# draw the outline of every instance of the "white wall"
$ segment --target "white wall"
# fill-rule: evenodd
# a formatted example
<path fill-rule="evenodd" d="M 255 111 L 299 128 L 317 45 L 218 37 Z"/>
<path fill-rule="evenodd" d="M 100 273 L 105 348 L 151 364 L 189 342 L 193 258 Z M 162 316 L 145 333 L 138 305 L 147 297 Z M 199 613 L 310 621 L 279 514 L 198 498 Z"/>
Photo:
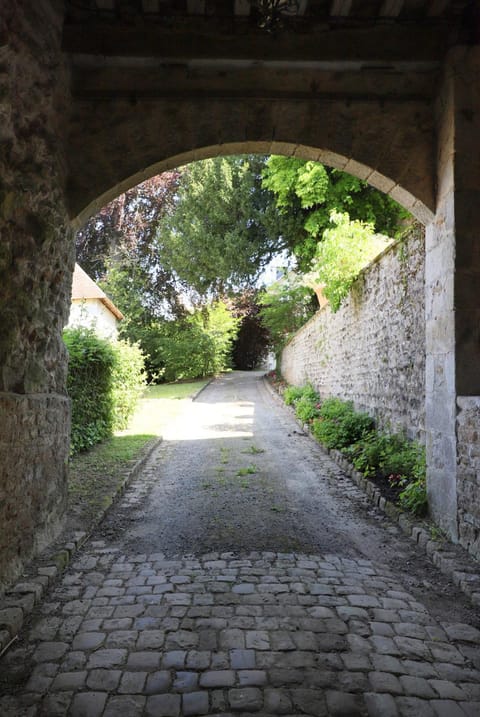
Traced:
<path fill-rule="evenodd" d="M 103 338 L 114 339 L 118 338 L 118 321 L 108 308 L 98 299 L 82 299 L 72 301 L 71 309 L 67 328 L 81 327 L 80 326 L 93 328 L 97 334 Z"/>

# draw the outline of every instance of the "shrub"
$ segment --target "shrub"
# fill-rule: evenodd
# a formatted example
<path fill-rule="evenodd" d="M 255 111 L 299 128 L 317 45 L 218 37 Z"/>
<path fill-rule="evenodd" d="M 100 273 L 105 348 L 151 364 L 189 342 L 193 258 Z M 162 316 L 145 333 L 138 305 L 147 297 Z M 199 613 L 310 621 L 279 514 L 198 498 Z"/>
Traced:
<path fill-rule="evenodd" d="M 426 515 L 428 508 L 428 502 L 425 478 L 415 480 L 407 484 L 403 490 L 399 495 L 399 502 L 403 507 L 417 515 L 422 516 Z"/>
<path fill-rule="evenodd" d="M 360 441 L 345 451 L 353 461 L 354 467 L 367 477 L 382 477 L 388 479 L 391 487 L 399 491 L 398 496 L 400 505 L 417 515 L 421 516 L 426 514 L 428 506 L 426 487 L 426 461 L 424 448 L 400 435 L 388 435 L 371 432 Z"/>
<path fill-rule="evenodd" d="M 295 404 L 295 411 L 298 418 L 304 423 L 310 422 L 319 415 L 320 398 L 318 393 L 313 388 L 310 384 L 304 387 L 304 388 L 301 396 Z"/>
<path fill-rule="evenodd" d="M 283 395 L 284 400 L 287 405 L 294 405 L 296 416 L 304 423 L 309 422 L 318 415 L 320 397 L 311 384 L 307 384 L 302 387 L 289 386 L 285 388 Z"/>
<path fill-rule="evenodd" d="M 219 301 L 197 310 L 184 319 L 158 322 L 154 330 L 150 329 L 149 333 L 152 340 L 145 347 L 156 377 L 168 382 L 187 379 L 193 379 L 216 374 L 230 367 L 230 352 L 238 329 L 239 321 L 223 302 Z"/>
<path fill-rule="evenodd" d="M 134 412 L 137 403 L 145 388 L 146 380 L 144 356 L 138 344 L 131 344 L 126 341 L 118 341 L 113 344 L 115 358 L 113 370 L 112 385 L 113 411 L 113 430 L 125 429 Z"/>
<path fill-rule="evenodd" d="M 354 411 L 353 402 L 347 402 L 337 398 L 330 398 L 320 403 L 318 394 L 310 384 L 302 388 L 290 386 L 284 390 L 284 399 L 288 405 L 294 404 L 297 416 L 304 422 L 311 421 L 311 430 L 316 439 L 328 448 L 340 449 L 353 463 L 354 467 L 367 477 L 386 479 L 394 490 L 401 506 L 421 517 L 427 513 L 428 505 L 426 486 L 426 464 L 425 451 L 423 447 L 399 434 L 379 434 L 374 429 L 374 420 L 366 414 Z"/>
<path fill-rule="evenodd" d="M 71 455 L 84 451 L 112 435 L 115 429 L 125 428 L 135 408 L 136 403 L 145 386 L 144 362 L 143 355 L 138 347 L 123 341 L 113 343 L 96 335 L 92 329 L 77 328 L 64 330 L 64 339 L 69 355 L 69 365 L 67 377 L 67 391 L 72 401 Z"/>
<path fill-rule="evenodd" d="M 323 290 L 325 296 L 329 301 L 333 312 L 337 311 L 343 299 L 347 296 L 351 286 L 361 270 L 371 262 L 373 258 L 386 248 L 391 240 L 384 236 L 374 233 L 373 225 L 356 220 L 350 220 L 349 214 L 333 211 L 330 216 L 330 227 L 324 230 L 322 240 L 317 243 L 315 258 L 312 263 L 312 268 L 317 277 L 317 281 L 325 286 Z"/>
<path fill-rule="evenodd" d="M 320 408 L 318 418 L 313 420 L 312 431 L 315 437 L 328 448 L 343 449 L 359 440 L 372 430 L 374 425 L 373 419 L 366 414 L 354 412 L 352 402 L 345 402 L 335 398 L 325 399 Z"/>
<path fill-rule="evenodd" d="M 303 388 L 294 386 L 287 386 L 283 394 L 284 401 L 287 405 L 291 405 L 295 403 L 295 402 L 299 400 L 303 393 Z"/>
<path fill-rule="evenodd" d="M 110 343 L 98 337 L 92 329 L 76 328 L 64 331 L 64 339 L 69 355 L 69 366 L 67 378 L 67 390 L 72 402 L 71 447 L 71 455 L 89 448 L 112 434 L 114 419 L 114 410 L 112 386 L 115 361 L 115 353 Z"/>

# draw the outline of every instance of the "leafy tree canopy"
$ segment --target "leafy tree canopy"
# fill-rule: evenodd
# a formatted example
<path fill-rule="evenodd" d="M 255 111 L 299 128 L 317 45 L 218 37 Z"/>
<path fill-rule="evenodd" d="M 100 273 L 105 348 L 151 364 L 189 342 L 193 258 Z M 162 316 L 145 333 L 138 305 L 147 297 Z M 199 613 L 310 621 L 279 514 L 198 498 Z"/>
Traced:
<path fill-rule="evenodd" d="M 318 303 L 312 290 L 306 286 L 301 275 L 289 271 L 286 275 L 260 293 L 258 300 L 260 307 L 260 315 L 263 323 L 269 331 L 271 344 L 275 353 L 278 355 L 283 347 L 298 329 L 314 314 L 318 307 Z"/>
<path fill-rule="evenodd" d="M 76 236 L 76 250 L 77 260 L 84 270 L 95 280 L 102 278 L 107 270 L 107 263 L 115 257 L 120 258 L 126 254 L 139 257 L 148 255 L 157 224 L 161 216 L 172 209 L 175 195 L 181 175 L 178 171 L 170 171 L 154 177 L 132 188 L 102 208 L 98 214 L 91 218 Z"/>
<path fill-rule="evenodd" d="M 323 234 L 329 228 L 331 212 L 348 213 L 351 219 L 371 224 L 376 232 L 395 236 L 401 227 L 401 222 L 409 215 L 405 210 L 387 196 L 357 178 L 335 169 L 330 169 L 317 162 L 282 156 L 273 155 L 267 160 L 263 175 L 263 186 L 274 193 L 277 205 L 282 212 L 292 214 L 297 217 L 304 231 L 291 235 L 289 245 L 291 251 L 296 255 L 299 269 L 307 272 L 316 252 L 318 242 L 322 240 Z"/>
<path fill-rule="evenodd" d="M 330 226 L 323 233 L 323 240 L 317 244 L 315 257 L 312 263 L 312 274 L 320 284 L 324 285 L 323 293 L 328 300 L 333 311 L 338 310 L 341 302 L 348 293 L 353 282 L 363 268 L 376 256 L 388 246 L 391 241 L 388 237 L 374 233 L 373 226 L 357 220 L 350 221 L 348 213 L 332 212 L 330 219 Z"/>
<path fill-rule="evenodd" d="M 210 159 L 193 163 L 184 170 L 175 203 L 175 210 L 167 214 L 159 224 L 156 239 L 156 247 L 165 267 L 174 272 L 201 295 L 211 294 L 221 295 L 253 285 L 259 273 L 275 253 L 285 248 L 289 234 L 299 226 L 292 215 L 280 212 L 272 194 L 262 183 L 262 173 L 266 159 L 259 156 L 236 156 Z"/>

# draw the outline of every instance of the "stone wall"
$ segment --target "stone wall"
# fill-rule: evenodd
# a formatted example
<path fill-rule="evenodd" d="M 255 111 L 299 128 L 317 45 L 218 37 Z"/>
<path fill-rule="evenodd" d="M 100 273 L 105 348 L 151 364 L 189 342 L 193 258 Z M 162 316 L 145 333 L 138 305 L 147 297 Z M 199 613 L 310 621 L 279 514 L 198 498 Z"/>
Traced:
<path fill-rule="evenodd" d="M 0 485 L 0 509 L 1 515 L 0 538 L 0 555 L 3 583 L 7 582 L 17 576 L 26 557 L 42 549 L 55 535 L 63 517 L 65 493 L 64 471 L 55 470 L 59 456 L 65 456 L 65 449 L 69 441 L 69 400 L 65 397 L 38 394 L 26 397 L 13 394 L 0 394 L 0 410 L 2 417 L 0 428 L 0 452 L 2 456 L 8 455 L 11 468 L 2 471 L 2 481 Z"/>
<path fill-rule="evenodd" d="M 480 397 L 475 396 L 471 397 L 457 397 L 457 404 L 458 409 L 457 418 L 458 461 L 457 476 L 457 487 L 459 538 L 461 544 L 477 557 L 480 557 L 480 443 L 479 439 L 480 429 Z"/>
<path fill-rule="evenodd" d="M 425 360 L 424 276 L 424 232 L 416 229 L 409 238 L 387 250 L 366 269 L 356 281 L 348 298 L 335 314 L 327 307 L 319 311 L 295 336 L 282 352 L 281 371 L 288 382 L 298 386 L 310 381 L 323 397 L 334 396 L 353 401 L 357 409 L 365 411 L 376 418 L 380 426 L 391 425 L 393 430 L 405 430 L 409 436 L 424 442 Z"/>
<path fill-rule="evenodd" d="M 69 79 L 61 51 L 61 44 L 64 3 L 59 0 L 8 0 L 0 4 L 0 326 L 0 572 L 0 589 L 17 575 L 23 563 L 50 537 L 59 531 L 66 500 L 66 462 L 68 454 L 68 403 L 65 397 L 66 355 L 60 333 L 67 319 L 74 259 L 74 248 L 64 200 L 66 183 L 65 134 L 69 110 Z"/>

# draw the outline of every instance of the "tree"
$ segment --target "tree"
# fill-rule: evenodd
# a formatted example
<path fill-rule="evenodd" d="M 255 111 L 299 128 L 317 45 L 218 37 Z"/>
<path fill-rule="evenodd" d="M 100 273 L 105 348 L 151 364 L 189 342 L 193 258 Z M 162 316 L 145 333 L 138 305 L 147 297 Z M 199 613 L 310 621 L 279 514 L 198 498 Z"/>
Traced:
<path fill-rule="evenodd" d="M 343 299 L 348 293 L 352 284 L 362 269 L 371 262 L 373 258 L 386 248 L 392 241 L 387 237 L 374 233 L 373 226 L 357 220 L 350 221 L 348 213 L 332 212 L 330 219 L 330 227 L 323 232 L 323 240 L 317 244 L 315 257 L 312 263 L 312 274 L 318 282 L 324 285 L 323 293 L 330 303 L 332 311 L 337 311 Z"/>
<path fill-rule="evenodd" d="M 165 267 L 173 271 L 201 295 L 221 295 L 253 285 L 259 273 L 272 256 L 285 247 L 287 236 L 292 227 L 292 217 L 278 210 L 272 193 L 262 185 L 262 172 L 267 158 L 255 156 L 238 156 L 210 159 L 193 163 L 183 172 L 175 204 L 175 211 L 165 215 L 159 225 L 155 244 Z"/>
<path fill-rule="evenodd" d="M 318 307 L 318 302 L 312 290 L 304 284 L 303 277 L 292 270 L 261 293 L 258 300 L 261 307 L 260 314 L 263 324 L 269 330 L 271 345 L 277 356 L 293 334 L 314 314 Z"/>
<path fill-rule="evenodd" d="M 270 338 L 269 333 L 260 316 L 260 306 L 258 302 L 258 293 L 257 289 L 251 289 L 229 299 L 229 304 L 233 313 L 240 321 L 237 334 L 232 347 L 232 360 L 234 368 L 244 370 L 250 370 L 258 367 L 267 356 L 270 344 Z"/>
<path fill-rule="evenodd" d="M 112 258 L 121 254 L 129 254 L 133 252 L 140 254 L 148 252 L 151 241 L 155 233 L 157 223 L 162 215 L 172 210 L 174 197 L 181 176 L 179 171 L 170 171 L 154 177 L 134 187 L 118 197 L 101 209 L 76 235 L 76 248 L 77 260 L 88 274 L 96 280 L 103 277 Z"/>
<path fill-rule="evenodd" d="M 348 213 L 351 219 L 371 224 L 376 232 L 396 236 L 408 214 L 403 208 L 387 196 L 360 180 L 348 174 L 335 169 L 330 169 L 317 162 L 290 157 L 272 155 L 267 161 L 263 174 L 263 185 L 274 193 L 277 205 L 282 212 L 294 214 L 302 229 L 290 235 L 289 248 L 296 256 L 299 270 L 308 271 L 315 254 L 318 242 L 322 240 L 323 234 L 330 226 L 330 217 L 332 212 Z"/>
<path fill-rule="evenodd" d="M 182 320 L 159 322 L 153 327 L 155 332 L 155 341 L 151 355 L 151 360 L 157 376 L 167 381 L 201 377 L 217 373 L 229 367 L 232 344 L 235 338 L 239 321 L 224 303 L 217 301 L 194 311 Z"/>

